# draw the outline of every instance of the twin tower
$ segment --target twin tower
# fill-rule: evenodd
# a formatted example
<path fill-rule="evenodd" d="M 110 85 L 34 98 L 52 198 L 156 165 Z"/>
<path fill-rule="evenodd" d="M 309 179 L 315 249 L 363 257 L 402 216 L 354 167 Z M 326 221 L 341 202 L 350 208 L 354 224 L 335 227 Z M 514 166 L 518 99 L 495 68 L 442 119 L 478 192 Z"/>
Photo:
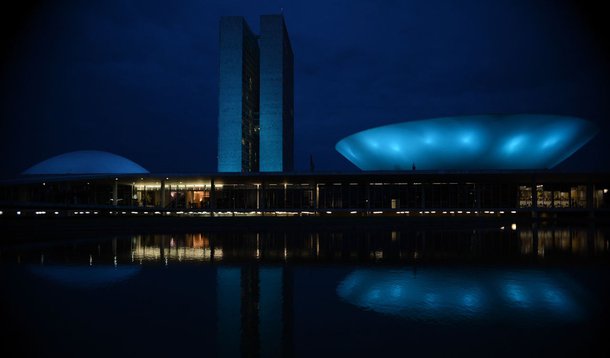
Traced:
<path fill-rule="evenodd" d="M 294 104 L 293 54 L 283 16 L 279 15 L 266 15 L 260 17 L 260 35 L 254 34 L 242 16 L 222 17 L 220 23 L 220 57 L 218 167 L 218 172 L 285 172 L 293 170 Z"/>

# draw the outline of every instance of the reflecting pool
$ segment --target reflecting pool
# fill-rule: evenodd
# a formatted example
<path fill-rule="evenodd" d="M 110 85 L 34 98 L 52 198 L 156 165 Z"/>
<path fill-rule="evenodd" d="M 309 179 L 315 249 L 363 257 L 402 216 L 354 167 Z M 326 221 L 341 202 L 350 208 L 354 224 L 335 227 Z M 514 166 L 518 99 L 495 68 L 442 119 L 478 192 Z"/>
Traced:
<path fill-rule="evenodd" d="M 598 350 L 609 354 L 604 334 L 609 330 L 610 229 L 602 227 L 519 226 L 490 227 L 369 229 L 361 228 L 247 232 L 234 229 L 191 233 L 121 235 L 70 240 L 52 240 L 0 246 L 1 323 L 3 332 L 2 357 L 14 351 L 23 356 L 157 356 L 165 355 L 238 356 L 384 356 L 388 355 L 557 356 L 589 355 Z"/>
<path fill-rule="evenodd" d="M 455 322 L 498 321 L 517 321 L 526 319 L 533 324 L 584 320 L 585 310 L 577 294 L 579 286 L 566 275 L 559 272 L 530 269 L 525 270 L 503 269 L 489 269 L 482 272 L 478 269 L 445 268 L 441 269 L 430 268 L 420 272 L 404 269 L 358 269 L 351 272 L 337 287 L 337 295 L 347 302 L 367 310 L 424 322 L 449 323 Z"/>

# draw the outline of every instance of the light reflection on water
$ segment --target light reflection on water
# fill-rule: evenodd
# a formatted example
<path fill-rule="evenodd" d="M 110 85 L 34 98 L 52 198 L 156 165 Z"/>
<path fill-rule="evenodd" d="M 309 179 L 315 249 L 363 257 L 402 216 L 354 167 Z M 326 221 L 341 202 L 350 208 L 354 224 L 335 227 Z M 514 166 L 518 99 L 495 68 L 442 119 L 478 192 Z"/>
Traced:
<path fill-rule="evenodd" d="M 533 229 L 520 226 L 518 230 L 486 229 L 448 230 L 384 230 L 297 232 L 216 232 L 130 235 L 94 240 L 0 247 L 1 312 L 9 318 L 0 322 L 0 328 L 26 327 L 19 332 L 28 343 L 25 348 L 45 347 L 34 355 L 77 356 L 94 345 L 98 356 L 135 355 L 283 356 L 354 355 L 378 355 L 379 349 L 404 355 L 406 351 L 418 355 L 470 355 L 473 337 L 479 337 L 480 355 L 544 354 L 549 350 L 561 355 L 595 348 L 598 323 L 610 321 L 607 312 L 600 308 L 608 297 L 602 293 L 609 282 L 607 230 L 570 228 Z M 136 344 L 132 342 L 177 342 L 181 344 Z M 68 346 L 65 337 L 72 337 Z"/>
<path fill-rule="evenodd" d="M 349 274 L 337 287 L 337 293 L 344 301 L 367 310 L 414 320 L 447 323 L 465 320 L 520 320 L 526 315 L 533 319 L 566 321 L 582 319 L 583 305 L 574 294 L 578 289 L 577 285 L 559 272 L 547 273 L 536 270 L 494 270 L 432 269 L 422 270 L 358 269 Z"/>
<path fill-rule="evenodd" d="M 209 232 L 166 234 L 144 234 L 99 241 L 94 243 L 81 242 L 75 249 L 71 242 L 40 247 L 26 246 L 3 249 L 0 260 L 27 263 L 35 262 L 69 264 L 87 262 L 93 265 L 104 264 L 149 263 L 159 262 L 166 265 L 176 262 L 206 262 L 254 260 L 260 262 L 312 261 L 361 263 L 366 262 L 421 262 L 451 260 L 467 261 L 478 260 L 488 261 L 529 259 L 540 260 L 562 260 L 568 257 L 588 259 L 595 257 L 607 257 L 610 253 L 607 230 L 591 228 L 533 228 L 521 227 L 515 231 L 495 228 L 456 230 L 387 230 L 287 232 L 235 233 Z"/>

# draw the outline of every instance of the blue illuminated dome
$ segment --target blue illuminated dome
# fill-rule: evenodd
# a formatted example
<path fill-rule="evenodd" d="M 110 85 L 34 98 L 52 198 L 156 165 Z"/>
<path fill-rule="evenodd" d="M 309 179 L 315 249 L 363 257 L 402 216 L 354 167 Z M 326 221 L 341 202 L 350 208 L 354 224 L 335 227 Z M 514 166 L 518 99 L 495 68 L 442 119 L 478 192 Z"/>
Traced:
<path fill-rule="evenodd" d="M 56 156 L 41 162 L 24 171 L 23 174 L 29 175 L 54 174 L 60 175 L 61 174 L 144 174 L 149 172 L 141 166 L 130 160 L 123 157 L 108 152 L 98 151 L 75 151 Z"/>
<path fill-rule="evenodd" d="M 511 169 L 539 169 L 552 168 L 567 158 L 594 137 L 597 132 L 596 126 L 587 120 L 574 117 L 520 114 L 521 115 L 482 115 L 438 118 L 405 122 L 373 128 L 356 133 L 340 140 L 334 148 L 361 170 L 410 170 L 414 166 L 419 170 Z"/>

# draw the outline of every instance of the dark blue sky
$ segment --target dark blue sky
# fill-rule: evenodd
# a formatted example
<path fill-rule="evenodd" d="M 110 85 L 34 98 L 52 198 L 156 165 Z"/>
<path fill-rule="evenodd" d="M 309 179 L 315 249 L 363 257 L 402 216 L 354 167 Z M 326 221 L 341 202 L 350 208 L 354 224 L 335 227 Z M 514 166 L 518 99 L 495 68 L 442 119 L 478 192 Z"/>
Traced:
<path fill-rule="evenodd" d="M 371 0 L 249 1 L 104 1 L 49 1 L 2 12 L 3 31 L 0 91 L 2 176 L 13 176 L 37 162 L 67 151 L 87 149 L 105 150 L 130 158 L 153 172 L 210 172 L 216 170 L 218 66 L 218 24 L 221 15 L 243 15 L 256 33 L 259 27 L 259 15 L 277 13 L 283 9 L 295 56 L 295 169 L 308 171 L 310 153 L 320 171 L 355 171 L 355 167 L 334 150 L 335 143 L 343 137 L 363 129 L 401 121 L 449 115 L 493 113 L 543 113 L 579 116 L 597 123 L 601 131 L 594 140 L 558 168 L 562 170 L 610 170 L 610 126 L 606 122 L 610 112 L 610 80 L 608 42 L 600 33 L 606 28 L 601 8 L 576 2 L 549 0 L 479 0 L 375 1 Z"/>

